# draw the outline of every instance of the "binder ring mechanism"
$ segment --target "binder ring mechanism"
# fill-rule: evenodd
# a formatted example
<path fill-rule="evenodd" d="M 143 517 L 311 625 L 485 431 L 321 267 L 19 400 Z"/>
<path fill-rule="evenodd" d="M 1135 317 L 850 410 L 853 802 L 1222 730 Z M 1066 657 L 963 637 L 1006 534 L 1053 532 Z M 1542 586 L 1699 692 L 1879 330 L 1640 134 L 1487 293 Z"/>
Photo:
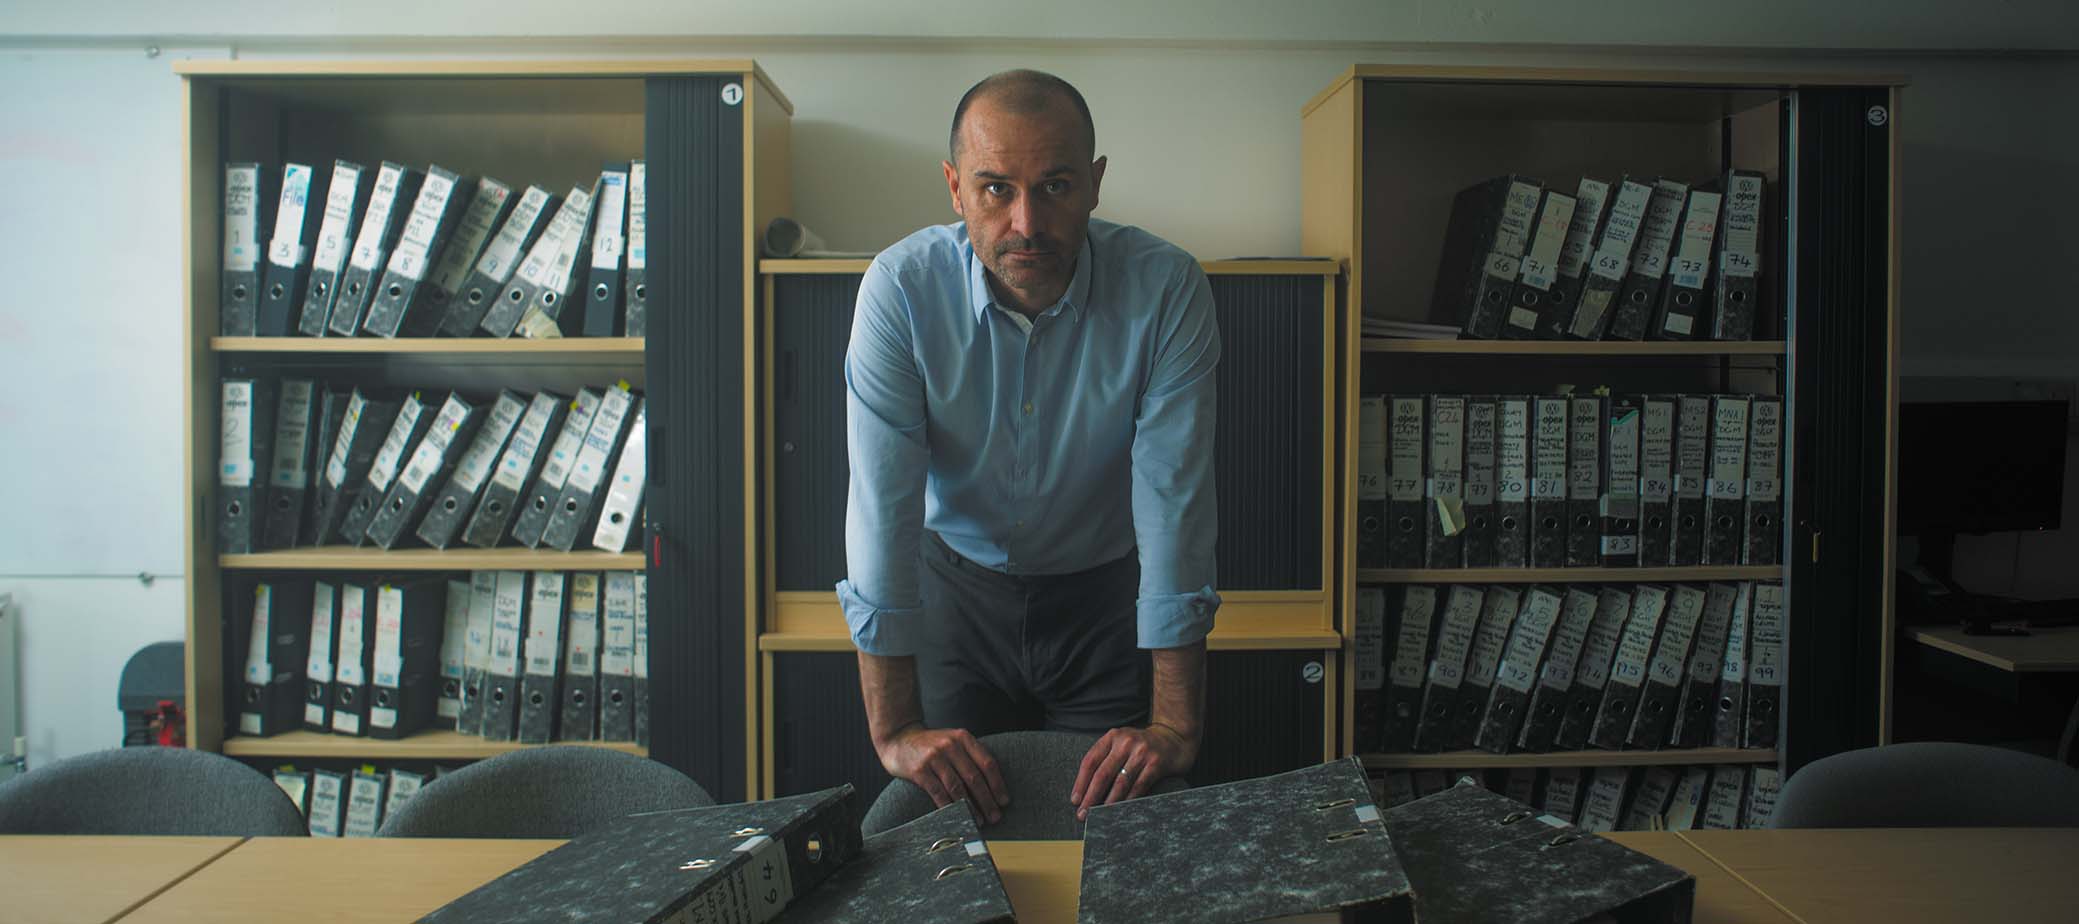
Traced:
<path fill-rule="evenodd" d="M 680 871 L 701 871 L 709 869 L 715 865 L 715 861 L 711 859 L 695 859 L 679 867 Z"/>
<path fill-rule="evenodd" d="M 1370 833 L 1365 829 L 1356 829 L 1333 834 L 1326 836 L 1326 842 L 1331 843 L 1336 843 L 1366 836 Z"/>
<path fill-rule="evenodd" d="M 927 855 L 934 854 L 958 845 L 962 843 L 961 839 L 957 837 L 946 837 L 938 840 L 929 846 L 926 851 Z"/>
<path fill-rule="evenodd" d="M 766 830 L 758 827 L 745 827 L 732 832 L 732 837 L 746 838 L 764 834 Z"/>
<path fill-rule="evenodd" d="M 963 865 L 952 866 L 942 869 L 939 873 L 934 876 L 934 881 L 940 881 L 948 878 L 971 870 L 974 868 L 972 864 L 961 864 Z"/>

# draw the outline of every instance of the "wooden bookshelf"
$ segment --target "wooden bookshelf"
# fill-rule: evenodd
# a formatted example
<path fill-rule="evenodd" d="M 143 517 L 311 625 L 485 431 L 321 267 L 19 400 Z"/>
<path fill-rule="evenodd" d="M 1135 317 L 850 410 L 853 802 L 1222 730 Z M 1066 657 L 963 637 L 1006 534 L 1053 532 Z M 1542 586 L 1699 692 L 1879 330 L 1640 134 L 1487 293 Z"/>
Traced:
<path fill-rule="evenodd" d="M 490 741 L 449 730 L 423 732 L 403 739 L 391 740 L 333 735 L 309 731 L 292 731 L 269 737 L 230 737 L 223 742 L 223 752 L 228 756 L 248 758 L 277 758 L 371 760 L 475 760 L 542 745 Z M 632 742 L 558 742 L 554 744 L 604 748 L 647 757 L 647 749 Z"/>
<path fill-rule="evenodd" d="M 1673 568 L 1484 568 L 1462 569 L 1358 569 L 1358 583 L 1458 583 L 1462 584 L 1595 583 L 1693 583 L 1723 581 L 1765 581 L 1783 579 L 1786 566 L 1721 566 Z"/>
<path fill-rule="evenodd" d="M 1360 757 L 1367 769 L 1458 769 L 1694 765 L 1748 764 L 1777 764 L 1780 755 L 1774 750 L 1721 748 L 1607 751 L 1601 750 L 1558 752 L 1495 754 L 1478 750 L 1423 754 L 1370 754 Z"/>
<path fill-rule="evenodd" d="M 211 348 L 219 353 L 265 353 L 346 355 L 487 356 L 592 358 L 619 363 L 642 362 L 646 342 L 640 337 L 564 338 L 537 340 L 521 338 L 405 338 L 387 339 L 371 337 L 239 337 L 217 336 L 210 339 Z"/>
<path fill-rule="evenodd" d="M 226 569 L 267 569 L 329 571 L 354 571 L 577 570 L 644 570 L 644 560 L 641 552 L 625 552 L 532 550 L 523 548 L 438 550 L 428 549 L 385 551 L 380 549 L 334 548 L 326 547 L 219 556 L 219 566 Z"/>
<path fill-rule="evenodd" d="M 1583 341 L 1432 340 L 1367 337 L 1362 342 L 1363 353 L 1510 356 L 1570 356 L 1606 358 L 1692 356 L 1750 356 L 1779 357 L 1785 354 L 1786 344 L 1782 341 L 1671 341 L 1667 342 Z"/>

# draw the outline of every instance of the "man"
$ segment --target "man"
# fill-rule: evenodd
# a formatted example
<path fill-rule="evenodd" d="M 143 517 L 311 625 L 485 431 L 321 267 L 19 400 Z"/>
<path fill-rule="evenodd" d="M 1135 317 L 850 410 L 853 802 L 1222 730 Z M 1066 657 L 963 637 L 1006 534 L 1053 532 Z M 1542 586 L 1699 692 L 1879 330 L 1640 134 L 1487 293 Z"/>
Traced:
<path fill-rule="evenodd" d="M 862 279 L 846 362 L 850 480 L 846 533 L 848 577 L 837 589 L 856 646 L 872 741 L 887 772 L 915 783 L 942 805 L 966 796 L 993 823 L 1009 800 L 1000 771 L 976 738 L 1000 731 L 1042 727 L 1104 734 L 1084 758 L 1069 798 L 1079 810 L 1136 796 L 1193 766 L 1201 741 L 1205 644 L 1215 615 L 1214 368 L 1221 350 L 1208 283 L 1191 255 L 1139 229 L 1091 219 L 1107 161 L 1095 155 L 1094 128 L 1082 95 L 1060 78 L 1028 70 L 988 77 L 967 92 L 955 112 L 944 176 L 960 223 L 921 230 L 879 255 Z"/>

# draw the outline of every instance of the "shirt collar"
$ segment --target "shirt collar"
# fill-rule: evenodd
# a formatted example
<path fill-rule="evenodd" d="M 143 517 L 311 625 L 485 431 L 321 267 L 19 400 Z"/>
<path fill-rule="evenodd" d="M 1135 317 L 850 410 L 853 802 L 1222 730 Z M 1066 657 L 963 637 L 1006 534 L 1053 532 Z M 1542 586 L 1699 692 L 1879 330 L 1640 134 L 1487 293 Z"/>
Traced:
<path fill-rule="evenodd" d="M 1078 323 L 1081 319 L 1082 311 L 1087 305 L 1090 291 L 1093 260 L 1090 238 L 1087 233 L 1079 251 L 1071 284 L 1061 300 L 1042 313 L 1040 317 L 1061 314 Z M 971 239 L 962 243 L 962 249 L 968 265 L 970 306 L 977 323 L 985 322 L 989 308 L 996 302 L 987 280 L 987 269 L 974 250 Z M 1017 310 L 1006 305 L 1006 310 Z"/>

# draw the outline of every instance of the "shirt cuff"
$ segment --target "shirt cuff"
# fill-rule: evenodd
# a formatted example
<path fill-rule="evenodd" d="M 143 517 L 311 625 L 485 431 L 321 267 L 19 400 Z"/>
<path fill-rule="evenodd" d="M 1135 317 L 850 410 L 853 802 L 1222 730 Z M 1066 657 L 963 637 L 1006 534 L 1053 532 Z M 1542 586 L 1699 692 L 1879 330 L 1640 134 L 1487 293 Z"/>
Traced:
<path fill-rule="evenodd" d="M 1213 628 L 1216 613 L 1222 601 L 1209 584 L 1196 591 L 1178 594 L 1142 596 L 1137 599 L 1137 626 L 1139 647 L 1145 649 L 1161 649 L 1187 646 L 1202 642 Z"/>
<path fill-rule="evenodd" d="M 896 608 L 876 606 L 861 595 L 851 581 L 845 580 L 835 586 L 853 642 L 858 650 L 870 655 L 889 657 L 911 656 L 916 653 L 915 642 L 916 623 L 921 612 L 921 607 Z"/>

